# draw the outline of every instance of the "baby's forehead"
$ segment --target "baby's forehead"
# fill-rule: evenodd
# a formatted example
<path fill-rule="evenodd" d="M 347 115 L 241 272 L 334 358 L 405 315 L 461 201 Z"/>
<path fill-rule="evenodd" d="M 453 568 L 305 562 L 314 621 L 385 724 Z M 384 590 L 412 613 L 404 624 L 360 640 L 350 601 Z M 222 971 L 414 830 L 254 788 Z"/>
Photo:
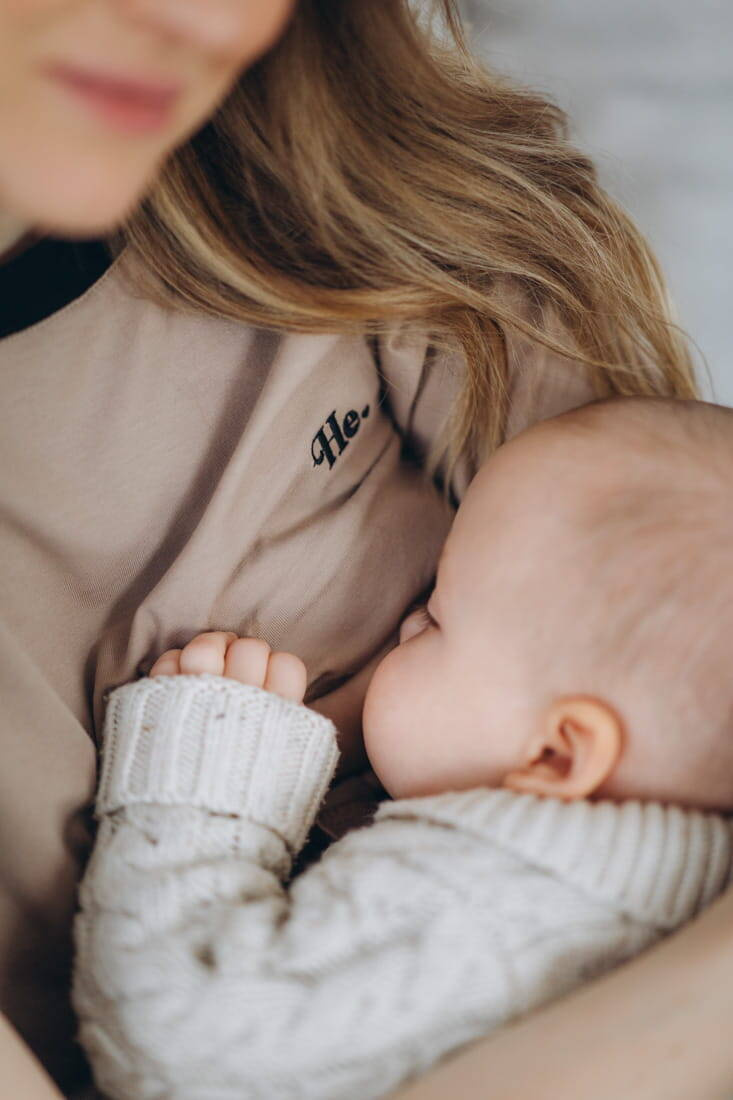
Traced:
<path fill-rule="evenodd" d="M 565 440 L 611 451 L 615 450 L 635 456 L 657 457 L 693 463 L 713 450 L 733 447 L 733 409 L 698 401 L 645 397 L 625 397 L 596 401 L 569 411 L 538 426 L 564 435 Z"/>
<path fill-rule="evenodd" d="M 654 487 L 660 480 L 669 481 L 671 476 L 683 484 L 690 475 L 697 478 L 706 474 L 716 456 L 724 455 L 727 468 L 733 470 L 733 411 L 702 403 L 642 398 L 625 398 L 595 402 L 534 426 L 517 439 L 517 468 L 523 467 L 524 476 L 544 481 L 554 477 L 571 493 L 628 487 Z"/>
<path fill-rule="evenodd" d="M 687 536 L 689 523 L 700 522 L 705 528 L 721 502 L 733 493 L 733 411 L 701 403 L 647 399 L 620 399 L 595 403 L 538 424 L 510 440 L 481 468 L 470 491 L 471 534 L 481 531 L 487 540 L 497 533 L 492 518 L 499 517 L 510 529 L 509 541 L 552 539 L 554 545 L 591 533 L 596 537 L 626 531 L 636 534 L 640 525 L 650 533 L 657 525 L 670 538 L 676 529 Z"/>
<path fill-rule="evenodd" d="M 602 425 L 587 420 L 558 417 L 537 424 L 506 444 L 487 465 L 487 477 L 479 482 L 481 491 L 488 491 L 494 478 L 501 478 L 510 490 L 515 490 L 518 505 L 524 493 L 531 495 L 533 490 L 540 494 L 538 503 L 550 507 L 561 499 L 581 498 L 586 492 L 601 492 L 626 472 L 628 467 L 640 457 L 641 448 L 618 431 L 604 431 Z"/>
<path fill-rule="evenodd" d="M 643 532 L 647 547 L 653 548 L 653 531 L 670 540 L 676 535 L 688 538 L 690 524 L 700 523 L 705 528 L 724 494 L 733 490 L 733 418 L 712 416 L 713 428 L 687 406 L 669 409 L 666 402 L 621 401 L 595 404 L 537 425 L 506 445 L 504 456 L 499 454 L 493 471 L 490 462 L 480 491 L 489 494 L 494 476 L 501 481 L 499 492 L 517 529 L 530 538 L 552 541 L 554 550 L 588 536 L 599 542 L 606 536 L 638 538 Z M 724 461 L 719 463 L 722 430 Z M 491 503 L 486 495 L 479 505 Z"/>

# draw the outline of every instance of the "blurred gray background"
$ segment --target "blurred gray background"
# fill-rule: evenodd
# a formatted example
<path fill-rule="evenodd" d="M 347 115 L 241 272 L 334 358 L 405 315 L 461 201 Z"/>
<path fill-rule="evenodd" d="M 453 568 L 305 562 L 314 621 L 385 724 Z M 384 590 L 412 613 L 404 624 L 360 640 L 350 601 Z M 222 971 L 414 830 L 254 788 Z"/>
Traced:
<path fill-rule="evenodd" d="M 705 356 L 713 381 L 706 394 L 733 406 L 733 0 L 460 0 L 474 49 L 495 67 L 549 93 L 571 116 L 575 141 L 594 156 L 606 187 L 633 215 L 663 262 L 682 324 Z"/>

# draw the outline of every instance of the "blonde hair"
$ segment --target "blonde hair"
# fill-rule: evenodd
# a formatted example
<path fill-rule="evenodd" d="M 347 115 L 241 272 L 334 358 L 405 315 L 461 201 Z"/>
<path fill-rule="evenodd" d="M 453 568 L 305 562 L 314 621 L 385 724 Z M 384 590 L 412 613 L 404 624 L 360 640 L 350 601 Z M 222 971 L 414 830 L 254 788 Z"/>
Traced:
<path fill-rule="evenodd" d="M 696 392 L 686 339 L 672 323 L 664 281 L 653 254 L 628 217 L 599 186 L 592 162 L 568 143 L 564 113 L 541 96 L 492 73 L 469 54 L 453 0 L 439 0 L 445 33 L 437 35 L 417 17 L 407 0 L 301 0 L 280 44 L 246 73 L 211 122 L 171 159 L 157 186 L 124 232 L 138 279 L 159 299 L 232 319 L 299 332 L 352 331 L 372 335 L 397 322 L 415 322 L 426 328 L 434 342 L 461 349 L 468 369 L 453 418 L 449 452 L 480 458 L 502 440 L 507 412 L 506 334 L 515 331 L 588 365 L 598 394 L 649 394 L 690 397 Z M 506 291 L 507 280 L 519 287 L 527 311 Z M 545 321 L 551 312 L 561 322 L 562 342 Z"/>

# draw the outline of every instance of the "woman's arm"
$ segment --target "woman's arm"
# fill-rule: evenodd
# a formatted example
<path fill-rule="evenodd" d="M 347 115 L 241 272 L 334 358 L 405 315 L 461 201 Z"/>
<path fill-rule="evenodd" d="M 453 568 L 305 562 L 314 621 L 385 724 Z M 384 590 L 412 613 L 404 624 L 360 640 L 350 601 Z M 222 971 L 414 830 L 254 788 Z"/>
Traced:
<path fill-rule="evenodd" d="M 0 1014 L 0 1097 L 17 1097 L 26 1100 L 62 1100 L 61 1096 L 39 1063 L 11 1026 L 6 1017 Z"/>
<path fill-rule="evenodd" d="M 472 1046 L 410 1086 L 393 1093 L 394 1100 L 440 1100 L 457 1095 L 463 1100 L 533 1100 L 617 1100 L 621 1097 L 648 1100 L 729 1100 L 733 1094 L 733 1044 L 727 1032 L 733 1017 L 733 889 L 729 891 L 697 920 L 641 957 L 587 987 Z"/>

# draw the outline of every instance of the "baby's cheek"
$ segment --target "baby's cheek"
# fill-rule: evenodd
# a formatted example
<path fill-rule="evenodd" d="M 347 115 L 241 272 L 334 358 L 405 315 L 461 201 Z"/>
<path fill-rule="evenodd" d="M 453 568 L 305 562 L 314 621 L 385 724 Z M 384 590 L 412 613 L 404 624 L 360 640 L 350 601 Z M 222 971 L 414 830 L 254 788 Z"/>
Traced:
<path fill-rule="evenodd" d="M 419 698 L 415 689 L 415 669 L 412 661 L 408 659 L 409 647 L 397 647 L 381 662 L 370 683 L 364 706 L 363 725 L 365 747 L 372 767 L 385 788 L 394 797 L 398 797 L 404 782 L 414 767 L 419 746 L 415 742 L 420 723 Z"/>
<path fill-rule="evenodd" d="M 399 721 L 399 714 L 407 678 L 404 673 L 405 662 L 401 659 L 401 647 L 396 647 L 379 664 L 369 684 L 364 704 L 363 724 L 365 743 L 369 753 L 371 743 L 375 745 L 385 737 L 387 729 Z M 401 683 L 403 688 L 402 694 L 400 690 Z"/>

